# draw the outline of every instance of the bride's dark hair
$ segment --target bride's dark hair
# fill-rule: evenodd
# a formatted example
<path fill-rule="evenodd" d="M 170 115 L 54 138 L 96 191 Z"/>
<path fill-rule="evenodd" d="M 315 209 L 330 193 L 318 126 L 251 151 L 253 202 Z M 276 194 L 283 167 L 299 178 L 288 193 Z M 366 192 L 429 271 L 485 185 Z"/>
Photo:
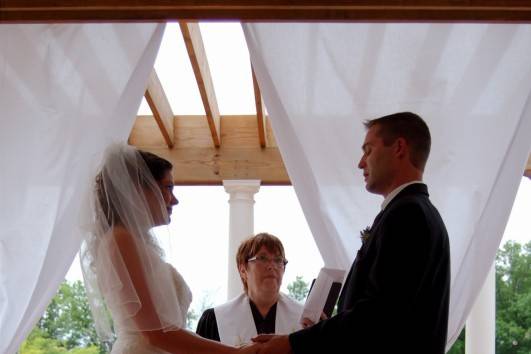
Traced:
<path fill-rule="evenodd" d="M 152 153 L 140 150 L 137 150 L 143 159 L 151 173 L 156 181 L 160 181 L 164 176 L 166 172 L 171 171 L 173 165 L 167 160 Z"/>
<path fill-rule="evenodd" d="M 99 203 L 109 226 L 114 222 L 120 223 L 120 219 L 112 200 L 108 197 L 109 195 L 105 187 L 103 175 L 103 171 L 101 171 L 96 175 L 95 182 L 95 193 L 97 197 L 97 203 Z M 166 173 L 172 170 L 173 165 L 167 160 L 152 153 L 140 150 L 137 151 L 153 177 L 155 181 L 161 181 Z M 138 168 L 137 164 L 134 166 L 127 166 L 130 171 L 130 176 L 139 176 L 138 171 L 130 170 Z"/>

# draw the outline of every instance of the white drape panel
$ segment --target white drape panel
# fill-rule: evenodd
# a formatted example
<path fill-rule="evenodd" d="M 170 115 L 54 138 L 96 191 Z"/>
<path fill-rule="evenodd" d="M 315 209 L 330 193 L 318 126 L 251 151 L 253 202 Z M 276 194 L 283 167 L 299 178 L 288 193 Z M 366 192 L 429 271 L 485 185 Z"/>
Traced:
<path fill-rule="evenodd" d="M 0 25 L 0 296 L 0 353 L 14 353 L 41 315 L 63 279 L 80 245 L 79 218 L 82 196 L 88 189 L 100 154 L 110 141 L 124 141 L 128 137 L 156 55 L 165 25 L 149 24 L 62 24 L 58 25 Z"/>
<path fill-rule="evenodd" d="M 531 145 L 531 25 L 475 24 L 246 24 L 244 30 L 252 60 L 285 164 L 317 244 L 327 265 L 349 268 L 360 242 L 358 231 L 371 224 L 383 199 L 365 192 L 361 171 L 357 169 L 364 133 L 362 120 L 400 111 L 413 111 L 425 118 L 432 132 L 432 151 L 425 176 L 434 203 L 440 211 L 447 226 L 451 242 L 452 281 L 448 345 L 456 339 L 492 263 L 501 238 Z"/>

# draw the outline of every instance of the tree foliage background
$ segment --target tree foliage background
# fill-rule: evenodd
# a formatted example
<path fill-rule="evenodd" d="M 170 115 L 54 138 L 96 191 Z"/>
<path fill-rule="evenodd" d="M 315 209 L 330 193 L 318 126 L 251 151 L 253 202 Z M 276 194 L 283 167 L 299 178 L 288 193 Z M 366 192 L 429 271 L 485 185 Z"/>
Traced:
<path fill-rule="evenodd" d="M 509 240 L 497 253 L 496 262 L 496 354 L 531 354 L 531 241 L 523 245 Z M 465 354 L 465 338 L 464 330 L 449 352 L 451 354 Z"/>
<path fill-rule="evenodd" d="M 96 333 L 87 299 L 84 285 L 80 280 L 72 283 L 66 282 L 62 283 L 56 295 L 50 303 L 44 314 L 28 337 L 23 343 L 19 351 L 22 354 L 50 354 L 63 353 L 92 354 L 105 353 L 104 346 L 100 344 Z"/>
<path fill-rule="evenodd" d="M 524 245 L 515 242 L 509 241 L 497 253 L 496 264 L 496 354 L 531 354 L 531 241 Z M 72 283 L 64 282 L 60 287 L 57 294 L 52 300 L 46 311 L 19 350 L 19 354 L 57 354 L 61 353 L 78 354 L 103 354 L 108 352 L 106 345 L 99 342 L 92 319 L 83 283 L 77 281 Z M 297 276 L 295 280 L 288 285 L 289 296 L 299 301 L 305 301 L 308 291 L 308 284 L 301 276 Z M 187 328 L 193 331 L 199 315 L 207 308 L 213 307 L 208 294 L 204 294 L 198 312 L 191 309 L 187 316 Z M 465 348 L 465 337 L 464 330 L 449 352 L 451 354 L 464 354 Z"/>
<path fill-rule="evenodd" d="M 296 276 L 296 278 L 292 283 L 288 284 L 287 288 L 288 290 L 288 296 L 289 296 L 295 300 L 301 302 L 305 301 L 309 291 L 308 284 L 309 283 L 305 282 L 302 276 Z"/>

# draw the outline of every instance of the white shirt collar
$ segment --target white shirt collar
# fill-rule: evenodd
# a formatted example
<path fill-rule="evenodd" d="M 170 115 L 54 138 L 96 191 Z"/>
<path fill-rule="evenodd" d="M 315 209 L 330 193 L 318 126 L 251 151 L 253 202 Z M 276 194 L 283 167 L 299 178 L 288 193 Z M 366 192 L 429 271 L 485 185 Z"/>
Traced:
<path fill-rule="evenodd" d="M 421 181 L 415 180 L 417 181 L 413 181 L 403 184 L 396 188 L 390 193 L 387 196 L 384 200 L 381 205 L 381 210 L 384 210 L 386 207 L 392 200 L 398 194 L 405 188 L 410 185 L 418 183 L 424 183 Z"/>

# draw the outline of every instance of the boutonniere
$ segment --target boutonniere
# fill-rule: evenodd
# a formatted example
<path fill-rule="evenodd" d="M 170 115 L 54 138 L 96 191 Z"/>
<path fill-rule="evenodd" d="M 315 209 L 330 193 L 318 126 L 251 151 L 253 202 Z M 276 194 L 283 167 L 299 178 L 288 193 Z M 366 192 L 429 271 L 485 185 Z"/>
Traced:
<path fill-rule="evenodd" d="M 369 226 L 364 229 L 360 231 L 360 237 L 362 241 L 362 243 L 366 243 L 369 238 L 370 238 L 371 234 L 371 229 Z"/>

